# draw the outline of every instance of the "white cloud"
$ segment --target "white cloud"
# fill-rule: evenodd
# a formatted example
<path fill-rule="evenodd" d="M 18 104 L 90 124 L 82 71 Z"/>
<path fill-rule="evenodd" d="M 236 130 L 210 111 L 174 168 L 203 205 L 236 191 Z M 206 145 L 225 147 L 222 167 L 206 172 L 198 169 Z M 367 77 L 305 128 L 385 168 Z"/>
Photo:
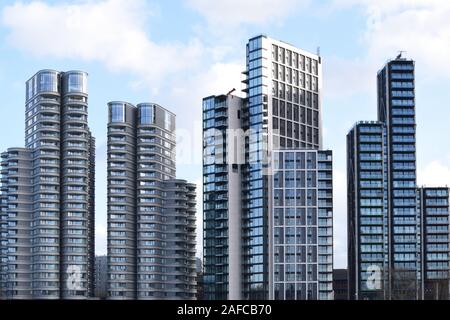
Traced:
<path fill-rule="evenodd" d="M 241 80 L 241 73 L 245 67 L 244 60 L 242 61 L 217 62 L 210 65 L 202 70 L 204 72 L 198 72 L 187 79 L 187 82 L 179 81 L 177 79 L 173 82 L 172 93 L 175 98 L 186 98 L 186 96 L 193 97 L 198 102 L 202 97 L 215 94 L 225 94 L 235 87 L 236 91 L 234 94 L 239 95 L 242 87 Z"/>
<path fill-rule="evenodd" d="M 375 78 L 377 67 L 375 64 L 364 59 L 357 59 L 349 60 L 335 56 L 331 56 L 323 59 L 324 63 L 323 71 L 324 81 L 324 90 L 326 93 L 327 97 L 347 97 L 359 92 L 364 92 L 373 91 L 373 89 L 376 85 Z"/>
<path fill-rule="evenodd" d="M 103 1 L 84 1 L 74 5 L 66 3 L 50 5 L 40 1 L 33 1 L 29 3 L 19 2 L 13 5 L 5 7 L 2 13 L 2 22 L 10 30 L 6 40 L 15 47 L 33 55 L 49 57 L 81 59 L 101 62 L 114 71 L 124 71 L 134 73 L 155 87 L 169 75 L 195 67 L 200 62 L 203 51 L 202 45 L 198 40 L 193 39 L 187 43 L 157 43 L 151 40 L 144 29 L 152 12 L 145 0 L 105 0 Z"/>
<path fill-rule="evenodd" d="M 450 42 L 448 41 L 450 33 L 450 21 L 448 17 L 450 13 L 450 2 L 443 0 L 422 0 L 408 1 L 404 0 L 392 1 L 381 1 L 367 0 L 361 2 L 366 6 L 367 20 L 367 28 L 364 37 L 365 42 L 368 46 L 369 58 L 382 58 L 390 55 L 392 56 L 399 50 L 407 51 L 407 55 L 411 57 L 423 65 L 426 71 L 450 77 L 450 65 L 445 63 L 450 53 Z"/>
<path fill-rule="evenodd" d="M 331 95 L 346 96 L 352 93 L 349 89 L 341 89 L 343 83 L 348 88 L 353 89 L 353 93 L 368 92 L 373 88 L 376 71 L 389 59 L 395 58 L 399 51 L 406 51 L 405 57 L 411 58 L 417 62 L 417 68 L 422 80 L 434 79 L 437 77 L 450 78 L 450 64 L 446 63 L 450 54 L 450 43 L 449 39 L 450 33 L 450 2 L 446 0 L 334 0 L 329 4 L 327 12 L 335 10 L 347 9 L 352 7 L 364 10 L 366 18 L 366 27 L 362 30 L 359 41 L 365 53 L 358 58 L 344 59 L 331 57 L 328 69 L 329 73 L 327 77 Z"/>
<path fill-rule="evenodd" d="M 203 69 L 203 70 L 183 79 L 174 79 L 171 89 L 168 101 L 168 105 L 177 106 L 188 110 L 183 113 L 182 117 L 177 115 L 177 165 L 197 165 L 201 168 L 202 162 L 202 145 L 201 141 L 202 137 L 202 110 L 201 106 L 202 100 L 205 96 L 225 94 L 235 87 L 236 91 L 232 94 L 241 95 L 241 73 L 244 63 L 230 61 L 225 63 L 220 62 L 214 63 Z"/>
<path fill-rule="evenodd" d="M 415 1 L 383 1 L 371 2 L 368 8 L 368 20 L 369 22 L 365 37 L 366 41 L 369 46 L 369 54 L 374 57 L 380 57 L 388 55 L 394 55 L 396 51 L 401 50 L 407 51 L 407 55 L 413 58 L 429 72 L 436 73 L 450 78 L 450 66 L 445 62 L 450 54 L 450 42 L 448 41 L 450 33 L 450 21 L 448 17 L 450 14 L 450 3 L 447 1 L 425 0 Z"/>
<path fill-rule="evenodd" d="M 82 0 L 73 5 L 63 2 L 53 5 L 41 1 L 19 2 L 5 7 L 1 14 L 2 24 L 7 27 L 7 43 L 27 54 L 49 58 L 71 59 L 100 62 L 112 71 L 131 74 L 135 77 L 129 84 L 130 88 L 137 91 L 146 90 L 149 96 L 178 114 L 180 127 L 186 127 L 195 119 L 201 119 L 201 99 L 207 95 L 226 92 L 232 86 L 240 90 L 240 73 L 244 67 L 244 61 L 239 65 L 234 61 L 227 60 L 228 55 L 234 52 L 237 40 L 230 44 L 215 43 L 211 46 L 206 46 L 198 39 L 193 37 L 185 43 L 178 42 L 166 43 L 153 41 L 146 29 L 153 14 L 153 8 L 144 0 L 108 0 L 96 1 Z"/>
<path fill-rule="evenodd" d="M 311 1 L 307 0 L 223 0 L 219 1 L 203 0 L 187 0 L 189 5 L 203 15 L 210 25 L 216 28 L 234 28 L 239 26 L 252 24 L 261 25 L 268 23 L 279 23 L 283 18 L 304 7 Z"/>
<path fill-rule="evenodd" d="M 419 185 L 422 185 L 430 187 L 445 186 L 450 186 L 450 162 L 446 165 L 440 161 L 436 160 L 426 165 L 422 170 L 418 170 L 418 181 Z"/>

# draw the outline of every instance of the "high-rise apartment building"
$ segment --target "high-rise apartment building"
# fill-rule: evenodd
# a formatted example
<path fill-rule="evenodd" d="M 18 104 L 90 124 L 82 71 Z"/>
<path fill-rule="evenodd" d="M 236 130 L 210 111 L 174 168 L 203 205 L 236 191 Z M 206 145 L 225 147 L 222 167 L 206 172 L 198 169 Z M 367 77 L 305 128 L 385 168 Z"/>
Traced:
<path fill-rule="evenodd" d="M 332 285 L 333 277 L 333 210 L 332 177 L 332 151 L 302 150 L 273 150 L 274 172 L 272 177 L 273 193 L 273 207 L 271 215 L 273 230 L 270 241 L 270 260 L 273 265 L 272 272 L 273 284 L 272 289 L 274 300 L 327 300 L 333 297 Z"/>
<path fill-rule="evenodd" d="M 109 110 L 108 135 L 108 295 L 110 299 L 195 299 L 195 185 L 175 179 L 175 115 L 157 104 L 144 103 L 134 106 L 125 102 L 112 102 L 108 104 Z"/>
<path fill-rule="evenodd" d="M 35 74 L 26 84 L 25 148 L 12 148 L 2 154 L 2 259 L 3 291 L 8 299 L 83 299 L 93 296 L 94 274 L 94 237 L 95 141 L 90 132 L 88 125 L 88 106 L 87 73 L 79 71 L 60 72 L 51 70 L 42 70 Z"/>
<path fill-rule="evenodd" d="M 418 203 L 421 220 L 423 222 L 421 226 L 422 242 L 422 252 L 423 286 L 423 299 L 430 300 L 448 300 L 450 295 L 449 287 L 450 281 L 450 230 L 449 207 L 449 189 L 446 187 L 423 187 L 418 189 Z"/>
<path fill-rule="evenodd" d="M 1 157 L 2 175 L 1 181 L 2 187 L 2 194 L 4 206 L 2 209 L 2 219 L 4 222 L 2 240 L 3 262 L 2 266 L 3 272 L 2 278 L 3 298 L 20 299 L 20 298 L 27 299 L 32 296 L 32 271 L 31 267 L 32 263 L 32 214 L 30 214 L 33 206 L 32 175 L 32 151 L 25 148 L 11 148 L 6 152 L 2 153 Z M 16 210 L 11 213 L 12 209 Z"/>
<path fill-rule="evenodd" d="M 349 287 L 351 299 L 424 299 L 424 280 L 428 273 L 425 250 L 430 239 L 427 233 L 427 218 L 418 206 L 421 198 L 418 193 L 416 179 L 416 138 L 414 61 L 399 56 L 395 59 L 390 61 L 378 72 L 378 122 L 358 122 L 347 136 L 348 208 L 348 243 Z M 448 224 L 448 199 L 446 203 L 447 209 L 440 211 L 443 216 L 437 220 Z M 438 255 L 445 266 L 448 270 L 449 258 L 448 249 L 446 254 Z M 439 229 L 445 233 L 444 229 L 448 229 L 448 225 Z"/>
<path fill-rule="evenodd" d="M 420 288 L 420 241 L 416 241 L 420 226 L 420 217 L 417 212 L 416 205 L 416 142 L 415 101 L 414 61 L 399 58 L 389 62 L 384 67 L 378 74 L 378 120 L 386 125 L 387 203 L 387 211 L 392 214 L 388 216 L 390 237 L 393 241 L 389 249 L 390 289 L 392 296 L 402 295 L 411 299 L 418 297 Z"/>
<path fill-rule="evenodd" d="M 348 208 L 348 251 L 349 285 L 350 299 L 386 299 L 385 292 L 380 289 L 387 286 L 388 277 L 381 277 L 381 270 L 388 270 L 389 239 L 388 228 L 388 212 L 386 208 L 387 191 L 386 186 L 386 172 L 385 155 L 386 151 L 385 136 L 385 128 L 382 122 L 358 122 L 347 136 L 347 170 L 348 198 L 347 202 Z M 373 277 L 373 272 L 380 276 L 376 283 L 369 281 L 369 277 Z"/>
<path fill-rule="evenodd" d="M 242 196 L 242 173 L 243 159 L 234 159 L 235 156 L 242 156 L 243 145 L 239 143 L 242 139 L 241 119 L 243 115 L 244 100 L 238 97 L 230 95 L 206 97 L 203 102 L 204 151 L 203 176 L 203 232 L 204 274 L 203 278 L 205 299 L 240 299 L 242 292 Z M 232 162 L 226 161 L 230 158 L 234 158 Z"/>
<path fill-rule="evenodd" d="M 274 150 L 318 150 L 322 147 L 320 110 L 321 106 L 321 58 L 283 42 L 274 40 L 262 35 L 248 40 L 244 82 L 246 98 L 240 98 L 229 94 L 203 98 L 204 161 L 203 167 L 204 179 L 204 278 L 206 299 L 300 299 L 304 297 L 328 299 L 332 298 L 332 284 L 320 285 L 294 289 L 295 294 L 280 294 L 275 297 L 274 276 L 274 229 L 273 220 L 274 208 L 273 167 L 272 162 Z M 318 293 L 319 286 L 329 288 L 328 295 Z M 303 279 L 300 269 L 294 272 L 295 279 Z M 327 214 L 332 217 L 332 207 Z M 292 284 L 296 287 L 296 280 L 292 280 Z M 305 225 L 299 225 L 300 232 Z"/>

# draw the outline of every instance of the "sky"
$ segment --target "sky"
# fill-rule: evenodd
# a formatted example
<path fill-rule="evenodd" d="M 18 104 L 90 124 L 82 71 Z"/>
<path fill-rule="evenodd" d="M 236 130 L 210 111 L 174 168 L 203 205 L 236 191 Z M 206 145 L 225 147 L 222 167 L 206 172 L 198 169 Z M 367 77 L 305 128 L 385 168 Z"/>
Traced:
<path fill-rule="evenodd" d="M 198 193 L 197 231 L 198 255 L 201 256 L 202 195 L 201 142 L 201 102 L 203 97 L 225 93 L 234 88 L 241 89 L 241 73 L 245 68 L 245 44 L 250 37 L 263 34 L 315 53 L 319 47 L 323 62 L 323 147 L 334 151 L 334 230 L 335 268 L 346 268 L 346 134 L 357 120 L 376 120 L 376 73 L 387 60 L 395 58 L 399 51 L 406 51 L 404 56 L 416 60 L 417 145 L 418 184 L 430 185 L 450 185 L 449 107 L 450 95 L 450 19 L 450 2 L 446 0 L 173 0 L 124 0 L 26 1 L 0 0 L 0 150 L 24 145 L 24 118 L 25 82 L 40 69 L 83 70 L 89 73 L 89 125 L 97 140 L 96 207 L 96 254 L 106 254 L 106 156 L 107 102 L 117 100 L 133 103 L 156 102 L 177 114 L 177 177 L 197 183 Z"/>

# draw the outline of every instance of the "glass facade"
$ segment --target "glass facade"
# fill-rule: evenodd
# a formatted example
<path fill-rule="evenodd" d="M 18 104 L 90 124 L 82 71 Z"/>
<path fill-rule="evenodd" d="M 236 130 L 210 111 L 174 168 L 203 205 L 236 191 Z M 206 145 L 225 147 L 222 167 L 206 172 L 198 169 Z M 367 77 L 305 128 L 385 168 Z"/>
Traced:
<path fill-rule="evenodd" d="M 416 156 L 414 80 L 414 62 L 406 59 L 396 59 L 388 63 L 378 74 L 378 120 L 386 124 L 387 153 L 387 172 L 388 176 L 387 187 L 388 196 L 387 201 L 387 209 L 389 213 L 390 235 L 389 266 L 391 281 L 391 293 L 392 297 L 400 296 L 411 299 L 417 298 L 420 290 L 421 264 L 420 239 L 416 238 L 420 231 L 420 218 L 416 209 Z"/>
<path fill-rule="evenodd" d="M 246 146 L 247 157 L 243 181 L 243 235 L 244 240 L 243 251 L 243 299 L 266 299 L 268 295 L 268 231 L 266 227 L 268 223 L 268 201 L 267 197 L 268 191 L 268 183 L 267 178 L 263 173 L 263 167 L 267 162 L 268 153 L 260 147 L 268 142 L 267 122 L 268 94 L 269 53 L 267 49 L 267 39 L 261 36 L 250 40 L 247 46 L 247 65 L 248 79 L 247 100 L 248 116 L 245 129 L 251 130 L 253 138 Z M 257 75 L 258 81 L 252 78 L 253 74 Z"/>
<path fill-rule="evenodd" d="M 48 92 L 46 93 L 58 93 L 60 90 L 59 83 L 60 85 L 60 73 L 56 71 L 48 70 L 44 70 L 39 72 L 26 83 L 26 100 L 34 98 L 36 94 Z"/>
<path fill-rule="evenodd" d="M 348 167 L 348 232 L 351 239 L 348 243 L 348 259 L 350 282 L 350 292 L 358 294 L 357 299 L 385 299 L 383 288 L 388 285 L 387 281 L 389 273 L 384 271 L 389 269 L 387 257 L 389 250 L 388 245 L 388 219 L 386 206 L 387 198 L 386 181 L 387 181 L 385 156 L 386 152 L 386 129 L 382 122 L 360 122 L 352 129 L 347 137 Z M 374 271 L 379 277 L 376 282 L 371 281 Z"/>
<path fill-rule="evenodd" d="M 423 294 L 425 300 L 449 300 L 450 267 L 450 259 L 449 255 L 450 249 L 450 243 L 449 200 L 449 189 L 445 187 L 424 187 L 418 189 L 418 203 L 419 209 L 423 223 L 422 229 L 424 280 Z"/>
<path fill-rule="evenodd" d="M 122 123 L 126 121 L 125 114 L 125 104 L 121 103 L 114 103 L 110 104 L 110 120 L 111 122 L 115 122 Z"/>
<path fill-rule="evenodd" d="M 205 298 L 210 300 L 223 299 L 241 299 L 242 293 L 242 249 L 243 245 L 242 234 L 242 190 L 243 142 L 241 117 L 245 101 L 241 98 L 229 95 L 222 95 L 203 98 L 203 127 L 204 141 L 203 150 L 204 154 L 203 171 L 203 210 L 204 234 L 203 241 Z"/>
<path fill-rule="evenodd" d="M 229 252 L 228 245 L 228 219 L 229 215 L 228 200 L 228 183 L 229 179 L 228 174 L 228 164 L 220 159 L 227 159 L 226 148 L 226 134 L 225 130 L 228 126 L 228 108 L 226 97 L 222 97 L 211 97 L 203 99 L 203 121 L 204 143 L 203 186 L 203 227 L 204 237 L 203 241 L 204 263 L 204 290 L 205 298 L 209 300 L 224 300 L 228 299 L 229 286 L 228 273 Z"/>
<path fill-rule="evenodd" d="M 149 124 L 153 124 L 155 115 L 154 114 L 154 109 L 153 105 L 141 105 L 139 109 L 139 123 L 142 125 Z"/>
<path fill-rule="evenodd" d="M 39 74 L 37 88 L 37 92 L 58 92 L 58 76 L 60 75 L 55 72 L 44 72 Z"/>
<path fill-rule="evenodd" d="M 333 300 L 332 280 L 333 260 L 333 245 L 332 156 L 331 151 L 312 151 L 284 150 L 274 151 L 275 171 L 273 177 L 273 210 L 272 217 L 273 233 L 271 241 L 272 251 L 274 288 L 273 297 L 277 300 Z"/>
<path fill-rule="evenodd" d="M 273 230 L 272 219 L 273 193 L 271 176 L 273 151 L 280 149 L 303 149 L 316 150 L 321 147 L 320 120 L 321 57 L 264 36 L 258 36 L 249 40 L 246 47 L 246 67 L 244 80 L 246 97 L 239 107 L 229 105 L 237 97 L 230 94 L 221 96 L 207 97 L 203 101 L 204 157 L 204 240 L 205 290 L 208 299 L 221 299 L 233 297 L 239 299 L 272 299 L 274 294 L 270 248 Z M 229 141 L 225 132 L 230 129 L 240 129 L 245 137 L 236 139 L 243 145 L 242 162 L 222 162 L 230 156 L 228 150 L 233 141 Z M 318 299 L 331 297 L 326 294 L 318 294 L 319 286 L 315 286 L 313 296 Z M 231 187 L 235 180 L 239 180 L 239 187 Z M 235 220 L 239 220 L 239 228 L 233 229 Z M 326 285 L 321 287 L 325 293 L 330 288 Z M 237 265 L 239 272 L 232 269 Z"/>
<path fill-rule="evenodd" d="M 267 174 L 272 156 L 272 150 L 289 148 L 294 149 L 321 149 L 321 119 L 320 115 L 321 65 L 321 58 L 282 42 L 273 40 L 263 35 L 249 40 L 247 47 L 247 55 L 246 84 L 247 102 L 243 128 L 250 130 L 253 138 L 246 143 L 246 164 L 244 168 L 243 189 L 243 199 L 244 253 L 244 276 L 243 283 L 244 299 L 265 299 L 271 296 L 268 276 L 271 268 L 268 259 L 269 230 L 272 226 L 269 221 L 271 203 L 269 199 L 271 191 Z"/>
<path fill-rule="evenodd" d="M 76 93 L 82 93 L 87 94 L 87 74 L 83 72 L 79 72 L 73 71 L 67 73 L 64 79 L 63 84 L 65 92 Z"/>

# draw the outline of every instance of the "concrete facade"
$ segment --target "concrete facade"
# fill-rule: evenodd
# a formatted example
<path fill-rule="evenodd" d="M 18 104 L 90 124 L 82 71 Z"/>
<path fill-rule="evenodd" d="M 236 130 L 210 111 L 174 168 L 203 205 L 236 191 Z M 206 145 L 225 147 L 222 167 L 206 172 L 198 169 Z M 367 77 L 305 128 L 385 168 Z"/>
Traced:
<path fill-rule="evenodd" d="M 147 103 L 138 104 L 137 107 L 125 102 L 110 102 L 108 106 L 109 110 L 108 135 L 108 299 L 193 299 L 195 295 L 195 186 L 179 180 L 175 180 L 175 115 L 157 104 Z"/>

